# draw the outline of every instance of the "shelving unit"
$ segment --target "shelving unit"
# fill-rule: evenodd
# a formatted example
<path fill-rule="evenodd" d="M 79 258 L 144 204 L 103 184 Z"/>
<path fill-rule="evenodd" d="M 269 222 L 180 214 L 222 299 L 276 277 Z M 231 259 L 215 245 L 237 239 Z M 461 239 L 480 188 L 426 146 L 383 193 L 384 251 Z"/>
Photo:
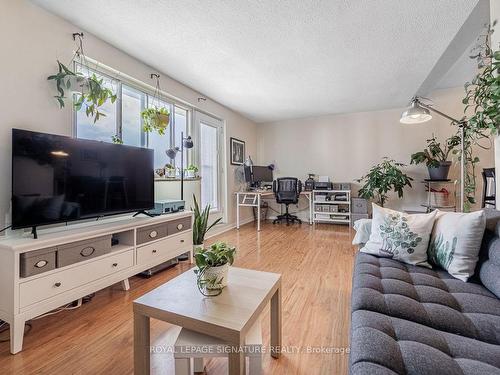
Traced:
<path fill-rule="evenodd" d="M 313 219 L 314 223 L 350 224 L 351 220 L 351 190 L 313 190 Z M 338 199 L 341 197 L 345 197 L 345 199 Z"/>

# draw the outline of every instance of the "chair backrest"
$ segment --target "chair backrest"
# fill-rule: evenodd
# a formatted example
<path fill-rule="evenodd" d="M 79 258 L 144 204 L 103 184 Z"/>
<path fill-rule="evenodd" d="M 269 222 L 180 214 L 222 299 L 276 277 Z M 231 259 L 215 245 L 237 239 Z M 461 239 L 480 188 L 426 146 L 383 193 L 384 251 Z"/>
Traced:
<path fill-rule="evenodd" d="M 294 177 L 283 177 L 273 181 L 273 191 L 274 191 L 277 203 L 290 204 L 294 204 L 298 203 L 299 196 L 302 189 L 301 181 Z"/>
<path fill-rule="evenodd" d="M 495 208 L 495 168 L 484 168 L 482 172 L 483 182 L 483 193 L 482 206 L 483 208 L 487 206 L 492 207 L 490 208 Z"/>

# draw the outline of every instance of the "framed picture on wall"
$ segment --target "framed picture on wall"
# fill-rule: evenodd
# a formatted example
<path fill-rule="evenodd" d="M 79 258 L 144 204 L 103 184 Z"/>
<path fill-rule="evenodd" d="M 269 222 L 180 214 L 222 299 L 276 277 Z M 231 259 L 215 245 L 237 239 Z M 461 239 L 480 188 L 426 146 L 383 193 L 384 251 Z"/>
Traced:
<path fill-rule="evenodd" d="M 245 142 L 231 137 L 230 140 L 230 147 L 231 161 L 230 159 L 231 164 L 236 165 L 243 165 L 245 160 Z"/>

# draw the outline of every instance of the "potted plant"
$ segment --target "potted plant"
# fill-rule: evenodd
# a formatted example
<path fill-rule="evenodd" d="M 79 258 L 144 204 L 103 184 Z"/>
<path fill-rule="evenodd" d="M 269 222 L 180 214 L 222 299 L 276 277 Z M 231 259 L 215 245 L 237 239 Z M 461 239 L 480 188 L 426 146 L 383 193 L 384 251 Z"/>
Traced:
<path fill-rule="evenodd" d="M 233 264 L 234 260 L 234 256 L 236 249 L 223 242 L 217 242 L 209 247 L 208 249 L 201 249 L 196 252 L 194 256 L 197 269 L 194 270 L 197 276 L 197 284 L 201 293 L 206 296 L 215 296 L 220 294 L 223 288 L 227 286 L 228 280 L 228 274 L 229 266 Z"/>
<path fill-rule="evenodd" d="M 196 176 L 197 171 L 198 173 L 198 167 L 192 164 L 190 164 L 186 169 L 186 177 L 191 178 L 197 177 Z"/>
<path fill-rule="evenodd" d="M 176 169 L 172 164 L 168 163 L 167 163 L 164 168 L 166 173 L 166 177 L 171 178 L 175 178 L 176 176 Z"/>
<path fill-rule="evenodd" d="M 405 186 L 412 187 L 411 182 L 413 179 L 401 171 L 401 167 L 406 166 L 402 163 L 396 162 L 394 160 L 384 157 L 380 163 L 372 167 L 366 175 L 357 180 L 357 182 L 364 182 L 358 193 L 359 197 L 367 199 L 371 199 L 376 198 L 376 202 L 383 207 L 388 197 L 387 193 L 392 190 L 397 193 L 400 200 L 403 196 L 403 190 Z"/>
<path fill-rule="evenodd" d="M 447 179 L 451 163 L 448 159 L 451 152 L 460 145 L 460 137 L 456 135 L 447 138 L 443 147 L 433 134 L 433 137 L 427 140 L 427 148 L 422 151 L 415 153 L 411 155 L 411 164 L 415 164 L 426 163 L 429 173 L 430 180 L 445 180 Z"/>
<path fill-rule="evenodd" d="M 201 212 L 195 195 L 193 193 L 194 208 L 191 209 L 194 213 L 193 232 L 193 251 L 195 254 L 198 250 L 203 248 L 205 236 L 208 231 L 214 226 L 222 220 L 222 218 L 217 218 L 213 223 L 209 225 L 208 223 L 211 205 L 207 205 Z"/>
<path fill-rule="evenodd" d="M 89 77 L 85 77 L 81 72 L 75 72 L 71 70 L 59 61 L 57 61 L 58 65 L 58 73 L 47 77 L 47 80 L 54 80 L 58 94 L 54 96 L 62 109 L 65 105 L 65 90 L 70 90 L 77 95 L 73 95 L 73 105 L 76 111 L 80 110 L 84 107 L 87 116 L 93 118 L 93 122 L 96 123 L 100 117 L 104 117 L 105 113 L 98 111 L 109 99 L 113 104 L 118 97 L 109 88 L 105 86 L 103 78 L 98 78 L 96 74 L 93 74 Z"/>
<path fill-rule="evenodd" d="M 150 132 L 157 131 L 159 135 L 164 135 L 170 119 L 170 114 L 168 110 L 164 107 L 154 107 L 152 108 L 147 108 L 141 112 L 141 116 L 143 120 L 143 130 L 146 132 Z"/>

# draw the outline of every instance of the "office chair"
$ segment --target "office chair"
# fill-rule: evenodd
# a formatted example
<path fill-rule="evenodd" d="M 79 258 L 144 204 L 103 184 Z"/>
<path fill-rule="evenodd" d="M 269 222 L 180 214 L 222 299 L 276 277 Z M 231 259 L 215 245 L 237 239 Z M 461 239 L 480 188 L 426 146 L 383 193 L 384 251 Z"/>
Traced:
<path fill-rule="evenodd" d="M 483 182 L 483 191 L 482 208 L 488 207 L 492 208 L 496 208 L 495 184 L 495 168 L 484 168 L 482 172 Z"/>
<path fill-rule="evenodd" d="M 298 203 L 300 193 L 302 189 L 301 181 L 296 178 L 292 177 L 285 177 L 283 178 L 279 178 L 273 182 L 273 191 L 275 194 L 276 202 L 280 204 L 285 204 L 286 208 L 286 212 L 282 215 L 278 215 L 276 219 L 273 221 L 273 225 L 278 222 L 280 223 L 285 219 L 287 226 L 291 222 L 292 224 L 297 221 L 300 225 L 302 222 L 298 217 L 289 213 L 289 205 Z"/>

